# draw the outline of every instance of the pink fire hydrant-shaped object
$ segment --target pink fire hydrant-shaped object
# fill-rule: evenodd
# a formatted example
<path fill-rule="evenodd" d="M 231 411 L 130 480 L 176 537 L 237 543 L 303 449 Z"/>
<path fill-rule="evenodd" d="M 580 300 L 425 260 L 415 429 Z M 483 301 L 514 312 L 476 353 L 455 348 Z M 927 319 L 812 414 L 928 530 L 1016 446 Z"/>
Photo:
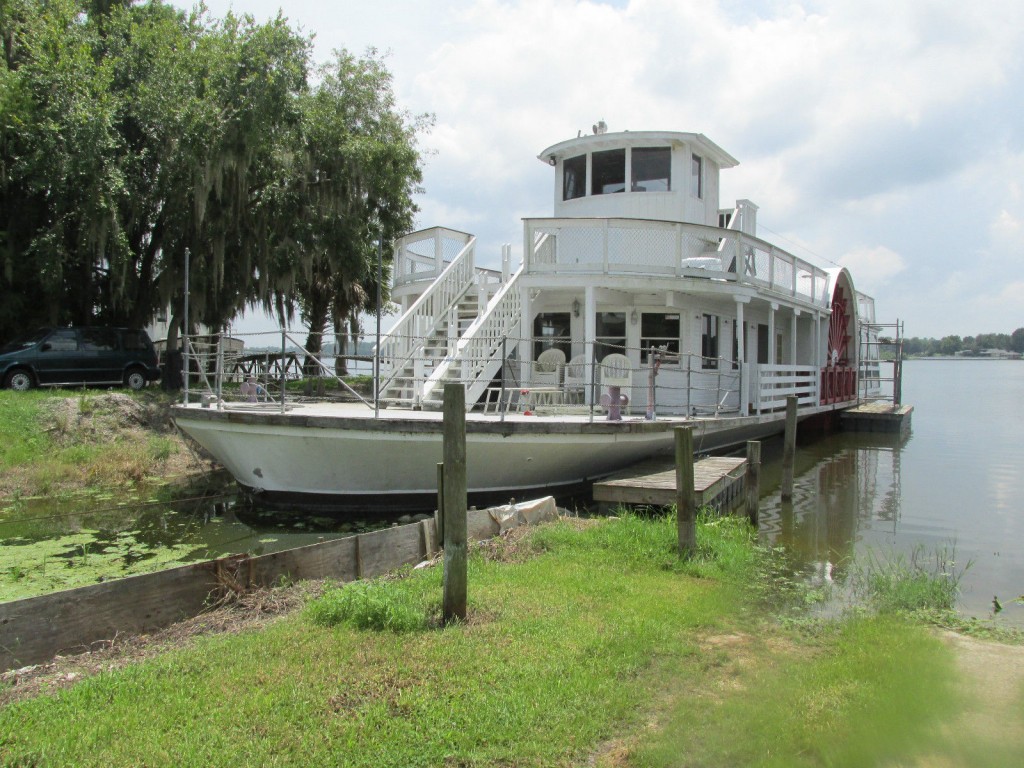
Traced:
<path fill-rule="evenodd" d="M 608 410 L 607 420 L 616 421 L 622 420 L 621 409 L 627 405 L 629 401 L 628 396 L 620 393 L 620 387 L 613 385 L 608 388 L 608 393 L 601 395 L 601 405 Z"/>

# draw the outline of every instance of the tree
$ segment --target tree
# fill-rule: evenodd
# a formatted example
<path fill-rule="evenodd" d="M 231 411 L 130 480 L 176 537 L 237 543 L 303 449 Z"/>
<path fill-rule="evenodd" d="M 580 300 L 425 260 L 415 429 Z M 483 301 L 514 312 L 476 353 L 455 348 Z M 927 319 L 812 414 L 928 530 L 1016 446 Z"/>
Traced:
<path fill-rule="evenodd" d="M 295 283 L 302 318 L 309 330 L 305 348 L 318 355 L 328 325 L 333 326 L 338 354 L 344 354 L 348 334 L 358 329 L 358 314 L 376 302 L 377 242 L 388 242 L 409 229 L 415 209 L 412 196 L 421 176 L 415 136 L 429 124 L 428 116 L 412 117 L 396 109 L 390 75 L 373 50 L 361 59 L 343 51 L 319 71 L 319 84 L 302 103 L 302 129 L 295 155 L 300 165 L 290 177 L 296 181 L 290 200 L 291 243 L 300 254 L 302 266 Z M 340 372 L 344 374 L 344 357 L 340 358 Z M 384 251 L 390 262 L 390 247 Z"/>
<path fill-rule="evenodd" d="M 190 270 L 190 322 L 220 327 L 248 305 L 258 304 L 288 318 L 302 299 L 314 317 L 327 315 L 336 326 L 366 301 L 371 242 L 396 236 L 412 221 L 411 191 L 420 178 L 415 136 L 425 123 L 396 111 L 387 72 L 374 54 L 361 61 L 343 52 L 321 75 L 320 85 L 309 85 L 311 41 L 289 28 L 282 16 L 264 24 L 230 14 L 216 21 L 203 9 L 187 14 L 155 0 L 141 4 L 128 0 L 1 0 L 0 31 L 4 55 L 0 73 L 0 339 L 31 326 L 57 323 L 146 325 L 158 309 L 172 305 L 172 316 L 182 322 L 185 263 Z"/>
<path fill-rule="evenodd" d="M 1009 349 L 1012 351 L 1024 354 L 1024 327 L 1014 330 L 1010 337 L 1010 344 Z"/>

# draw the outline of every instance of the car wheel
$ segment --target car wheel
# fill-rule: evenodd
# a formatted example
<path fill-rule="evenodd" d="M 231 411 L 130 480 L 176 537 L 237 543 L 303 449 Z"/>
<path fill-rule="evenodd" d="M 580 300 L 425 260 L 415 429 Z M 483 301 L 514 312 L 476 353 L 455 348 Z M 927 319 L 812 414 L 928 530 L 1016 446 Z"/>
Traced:
<path fill-rule="evenodd" d="M 125 374 L 124 383 L 128 388 L 134 391 L 139 391 L 146 385 L 146 379 L 142 371 L 135 369 L 131 369 Z"/>
<path fill-rule="evenodd" d="M 8 374 L 5 381 L 5 386 L 13 390 L 24 391 L 31 389 L 34 383 L 31 374 L 27 371 L 21 370 L 17 370 Z"/>

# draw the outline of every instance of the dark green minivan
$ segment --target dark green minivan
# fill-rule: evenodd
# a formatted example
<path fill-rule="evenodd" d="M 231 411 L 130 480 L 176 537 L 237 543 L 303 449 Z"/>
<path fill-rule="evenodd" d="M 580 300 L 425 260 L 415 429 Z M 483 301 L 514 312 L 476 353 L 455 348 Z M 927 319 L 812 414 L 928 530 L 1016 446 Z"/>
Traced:
<path fill-rule="evenodd" d="M 73 385 L 122 385 L 137 391 L 149 382 L 161 378 L 157 354 L 151 341 L 145 331 L 119 328 L 89 327 L 75 328 L 41 329 L 0 347 L 0 381 L 4 386 L 17 390 L 26 390 L 36 386 Z"/>

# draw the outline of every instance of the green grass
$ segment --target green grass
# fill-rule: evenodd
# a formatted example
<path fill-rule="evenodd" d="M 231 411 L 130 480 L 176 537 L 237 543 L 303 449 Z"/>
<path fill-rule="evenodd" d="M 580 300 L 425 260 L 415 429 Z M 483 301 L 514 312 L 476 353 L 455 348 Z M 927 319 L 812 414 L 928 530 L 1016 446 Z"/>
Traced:
<path fill-rule="evenodd" d="M 469 559 L 469 615 L 466 622 L 440 627 L 441 568 L 409 571 L 402 578 L 343 588 L 262 631 L 210 638 L 131 668 L 85 680 L 68 690 L 0 709 L 0 763 L 20 765 L 150 765 L 525 766 L 596 765 L 890 765 L 923 752 L 938 721 L 955 707 L 949 655 L 940 643 L 920 629 L 889 617 L 856 619 L 794 631 L 764 620 L 749 597 L 748 584 L 764 578 L 772 552 L 756 549 L 752 530 L 739 519 L 700 520 L 697 558 L 683 563 L 674 555 L 675 529 L 672 519 L 647 520 L 629 515 L 583 527 L 564 522 L 538 528 L 517 550 L 499 542 L 488 559 L 474 548 Z M 401 615 L 415 619 L 400 627 L 389 617 Z"/>
<path fill-rule="evenodd" d="M 35 389 L 28 392 L 0 391 L 0 507 L 6 506 L 2 499 L 18 495 L 27 497 L 53 494 L 55 490 L 96 486 L 116 486 L 139 481 L 159 470 L 159 465 L 180 450 L 177 436 L 127 430 L 119 426 L 115 414 L 102 402 L 103 390 L 86 390 Z M 174 396 L 152 389 L 137 393 L 123 392 L 145 403 L 159 403 L 169 400 Z M 69 398 L 75 402 L 78 414 L 70 415 L 60 405 Z"/>

